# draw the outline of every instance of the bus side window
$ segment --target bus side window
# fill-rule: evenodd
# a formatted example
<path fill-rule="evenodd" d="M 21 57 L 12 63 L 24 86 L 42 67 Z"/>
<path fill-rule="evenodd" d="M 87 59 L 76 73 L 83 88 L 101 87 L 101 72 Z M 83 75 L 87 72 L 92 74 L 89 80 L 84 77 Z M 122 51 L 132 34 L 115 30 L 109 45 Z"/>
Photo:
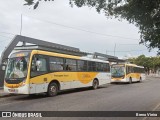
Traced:
<path fill-rule="evenodd" d="M 128 67 L 128 73 L 133 73 L 134 71 L 133 72 L 133 67 L 129 66 Z"/>
<path fill-rule="evenodd" d="M 128 75 L 131 71 L 129 65 L 127 68 L 128 68 Z"/>
<path fill-rule="evenodd" d="M 96 62 L 90 61 L 88 61 L 88 71 L 96 71 Z"/>
<path fill-rule="evenodd" d="M 66 64 L 66 70 L 70 71 L 71 69 L 68 64 L 67 66 Z"/>
<path fill-rule="evenodd" d="M 31 71 L 37 71 L 37 69 L 36 62 L 38 58 L 34 55 L 32 58 L 31 69 Z"/>
<path fill-rule="evenodd" d="M 41 75 L 47 72 L 47 62 L 46 58 L 42 55 L 35 55 L 35 57 L 34 55 L 32 59 L 31 72 L 31 77 L 35 77 L 36 76 Z"/>
<path fill-rule="evenodd" d="M 77 67 L 78 71 L 87 71 L 87 61 L 82 60 L 78 60 L 77 63 Z"/>
<path fill-rule="evenodd" d="M 104 63 L 104 71 L 106 72 L 110 72 L 110 68 L 109 63 Z"/>
<path fill-rule="evenodd" d="M 127 73 L 126 71 L 127 74 L 131 73 L 131 67 L 127 66 L 126 67 L 127 71 L 126 69 Z"/>
<path fill-rule="evenodd" d="M 40 58 L 36 61 L 37 71 L 42 71 L 40 72 L 47 71 L 46 63 L 46 59 L 42 58 Z"/>
<path fill-rule="evenodd" d="M 66 63 L 65 67 L 66 65 L 66 70 L 69 71 L 76 71 L 77 69 L 77 64 L 76 60 L 70 59 L 66 59 Z"/>
<path fill-rule="evenodd" d="M 49 57 L 49 65 L 50 71 L 63 71 L 64 69 L 64 59 L 63 58 L 53 57 Z"/>

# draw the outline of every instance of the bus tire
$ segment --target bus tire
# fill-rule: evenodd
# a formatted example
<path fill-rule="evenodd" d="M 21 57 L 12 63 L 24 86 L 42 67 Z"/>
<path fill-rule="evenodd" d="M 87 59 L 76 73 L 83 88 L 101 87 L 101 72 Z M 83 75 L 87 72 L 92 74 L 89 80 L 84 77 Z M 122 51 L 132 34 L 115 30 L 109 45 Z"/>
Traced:
<path fill-rule="evenodd" d="M 132 78 L 130 76 L 129 80 L 129 84 L 132 84 Z"/>
<path fill-rule="evenodd" d="M 51 82 L 48 87 L 47 96 L 52 97 L 57 95 L 58 91 L 58 87 L 57 83 L 53 82 Z"/>
<path fill-rule="evenodd" d="M 142 82 L 142 78 L 140 76 L 139 82 Z"/>
<path fill-rule="evenodd" d="M 99 84 L 98 80 L 96 78 L 94 81 L 93 79 L 92 87 L 94 90 L 98 88 Z"/>

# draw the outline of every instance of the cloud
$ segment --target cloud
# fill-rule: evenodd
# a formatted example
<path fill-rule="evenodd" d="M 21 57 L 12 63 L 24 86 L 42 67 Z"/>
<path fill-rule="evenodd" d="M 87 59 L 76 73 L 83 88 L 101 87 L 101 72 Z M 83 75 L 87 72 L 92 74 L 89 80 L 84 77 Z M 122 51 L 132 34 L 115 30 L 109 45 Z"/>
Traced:
<path fill-rule="evenodd" d="M 122 57 L 127 54 L 131 54 L 132 56 L 136 56 L 141 54 L 152 55 L 156 55 L 156 53 L 154 52 L 149 53 L 145 46 L 141 45 L 136 45 L 138 46 L 132 45 L 119 45 L 122 44 L 139 44 L 139 39 L 138 28 L 124 20 L 121 22 L 116 19 L 107 19 L 102 12 L 102 14 L 98 14 L 94 8 L 90 8 L 86 7 L 78 8 L 75 5 L 72 9 L 69 5 L 69 1 L 59 0 L 52 2 L 41 2 L 38 8 L 34 10 L 27 6 L 23 6 L 24 2 L 19 0 L 13 0 L 15 1 L 8 0 L 0 1 L 0 15 L 2 16 L 0 20 L 0 40 L 5 41 L 3 46 L 6 46 L 11 39 L 5 38 L 1 36 L 4 35 L 1 31 L 4 31 L 16 34 L 20 34 L 20 22 L 21 14 L 23 14 L 23 24 L 22 35 L 39 39 L 53 42 L 66 45 L 80 48 L 80 50 L 90 52 L 96 52 L 107 53 L 113 55 L 114 47 L 115 43 L 117 44 L 116 49 L 116 56 Z M 13 35 L 6 34 L 4 36 L 13 37 Z M 143 51 L 134 51 L 134 52 L 130 50 L 145 50 Z M 125 52 L 117 52 L 119 51 L 127 51 Z M 1 47 L 0 51 L 4 50 Z M 83 30 L 77 30 L 81 28 Z M 117 36 L 123 36 L 121 37 L 115 37 Z M 130 39 L 124 39 L 126 38 L 132 38 Z"/>

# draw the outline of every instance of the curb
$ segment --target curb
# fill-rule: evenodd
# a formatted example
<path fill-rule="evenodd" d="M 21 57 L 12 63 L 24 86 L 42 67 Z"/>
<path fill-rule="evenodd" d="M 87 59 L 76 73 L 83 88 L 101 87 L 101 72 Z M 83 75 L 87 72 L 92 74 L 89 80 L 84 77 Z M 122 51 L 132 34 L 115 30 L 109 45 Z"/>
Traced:
<path fill-rule="evenodd" d="M 3 87 L 0 87 L 0 98 L 7 97 L 11 96 L 11 94 L 5 93 L 3 91 Z"/>
<path fill-rule="evenodd" d="M 0 95 L 0 98 L 6 98 L 11 97 L 16 95 L 10 94 L 6 94 L 4 95 Z"/>
<path fill-rule="evenodd" d="M 160 78 L 160 76 L 152 76 L 150 77 L 156 78 Z"/>
<path fill-rule="evenodd" d="M 13 96 L 14 94 L 2 93 L 0 93 L 0 98 L 3 98 Z"/>
<path fill-rule="evenodd" d="M 160 78 L 160 76 L 147 76 L 145 77 L 156 78 Z"/>

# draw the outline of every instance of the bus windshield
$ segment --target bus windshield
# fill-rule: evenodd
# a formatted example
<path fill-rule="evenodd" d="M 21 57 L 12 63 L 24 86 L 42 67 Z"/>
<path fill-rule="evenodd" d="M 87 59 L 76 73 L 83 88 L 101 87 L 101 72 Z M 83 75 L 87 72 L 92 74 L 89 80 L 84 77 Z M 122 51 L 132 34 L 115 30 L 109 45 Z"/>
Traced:
<path fill-rule="evenodd" d="M 8 79 L 25 78 L 27 75 L 27 71 L 29 58 L 25 56 L 21 56 L 23 57 L 17 57 L 11 58 L 9 59 L 7 68 L 5 78 Z"/>
<path fill-rule="evenodd" d="M 125 74 L 125 67 L 123 66 L 112 66 L 111 73 L 113 78 L 114 77 L 123 77 Z"/>

